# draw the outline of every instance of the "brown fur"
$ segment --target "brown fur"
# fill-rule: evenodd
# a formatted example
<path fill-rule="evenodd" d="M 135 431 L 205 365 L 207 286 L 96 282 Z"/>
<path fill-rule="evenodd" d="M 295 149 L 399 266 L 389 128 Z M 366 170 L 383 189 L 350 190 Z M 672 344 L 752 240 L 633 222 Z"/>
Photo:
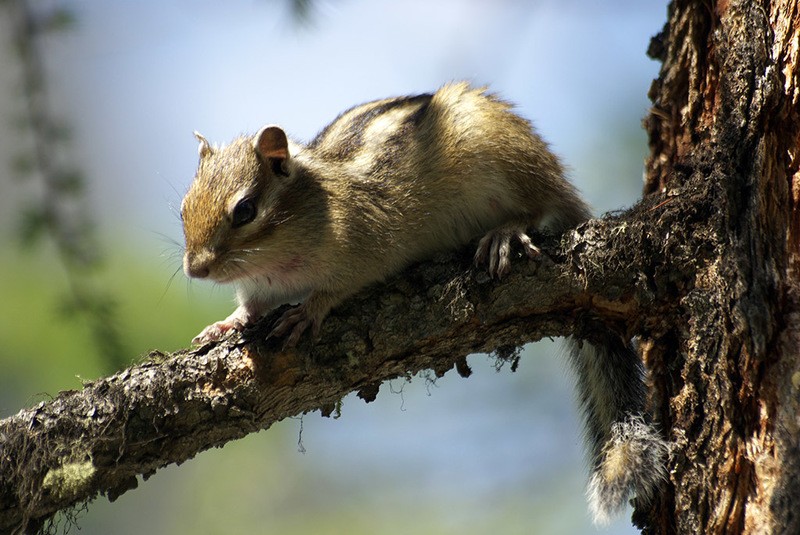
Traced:
<path fill-rule="evenodd" d="M 311 319 L 317 326 L 329 309 L 354 292 L 440 250 L 456 247 L 507 223 L 533 227 L 547 219 L 553 232 L 559 232 L 589 217 L 589 211 L 572 186 L 563 177 L 563 168 L 526 121 L 513 113 L 509 104 L 460 82 L 442 88 L 434 94 L 376 101 L 352 108 L 341 115 L 306 146 L 290 144 L 284 164 L 288 177 L 275 172 L 273 153 L 259 155 L 256 139 L 243 137 L 220 149 L 201 144 L 201 157 L 197 175 L 183 203 L 182 213 L 186 238 L 185 268 L 188 274 L 225 282 L 269 276 L 278 279 L 286 275 L 299 293 L 310 293 L 310 308 L 317 299 L 324 301 Z M 259 217 L 253 224 L 231 229 L 231 213 L 237 200 L 247 195 L 257 195 Z M 275 129 L 263 141 L 272 145 Z M 286 265 L 296 266 L 292 273 L 286 273 Z"/>
<path fill-rule="evenodd" d="M 589 218 L 589 210 L 565 176 L 561 164 L 527 121 L 512 112 L 510 105 L 480 89 L 459 83 L 445 86 L 433 94 L 374 101 L 345 111 L 306 146 L 290 143 L 280 128 L 268 125 L 253 137 L 243 137 L 222 148 L 212 148 L 199 133 L 201 157 L 196 177 L 182 204 L 182 216 L 186 240 L 184 268 L 188 276 L 235 283 L 239 306 L 228 318 L 205 328 L 194 342 L 216 341 L 230 330 L 239 330 L 276 306 L 296 299 L 305 300 L 281 318 L 271 334 L 287 337 L 286 344 L 294 344 L 309 326 L 316 332 L 330 309 L 355 292 L 441 250 L 453 249 L 481 236 L 475 261 L 488 262 L 490 274 L 501 276 L 509 270 L 509 241 L 516 238 L 530 257 L 539 252 L 526 233 L 526 228 L 546 226 L 557 234 Z M 573 341 L 571 355 L 584 411 L 593 473 L 589 497 L 596 521 L 602 521 L 624 506 L 630 493 L 647 500 L 662 477 L 666 447 L 644 416 L 643 366 L 627 341 L 609 332 L 597 343 Z"/>

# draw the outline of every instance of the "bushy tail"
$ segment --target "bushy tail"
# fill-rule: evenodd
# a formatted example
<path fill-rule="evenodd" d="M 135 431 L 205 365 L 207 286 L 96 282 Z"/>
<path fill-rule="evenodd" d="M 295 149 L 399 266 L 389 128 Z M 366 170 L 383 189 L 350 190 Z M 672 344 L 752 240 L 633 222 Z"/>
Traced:
<path fill-rule="evenodd" d="M 666 475 L 665 468 L 669 447 L 650 422 L 645 412 L 646 391 L 643 366 L 637 353 L 624 340 L 609 331 L 590 341 L 569 339 L 570 358 L 577 377 L 577 388 L 586 423 L 586 434 L 592 471 L 587 492 L 590 508 L 595 524 L 607 524 L 616 514 L 620 513 L 633 495 L 646 503 L 653 495 L 656 488 Z"/>

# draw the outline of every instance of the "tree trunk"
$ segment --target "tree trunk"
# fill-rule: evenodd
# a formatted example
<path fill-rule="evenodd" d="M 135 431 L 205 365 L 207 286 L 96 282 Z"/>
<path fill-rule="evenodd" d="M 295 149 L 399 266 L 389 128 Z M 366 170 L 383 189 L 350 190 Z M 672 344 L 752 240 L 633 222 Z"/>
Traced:
<path fill-rule="evenodd" d="M 266 427 L 283 418 L 318 409 L 329 414 L 344 395 L 355 390 L 366 400 L 374 399 L 381 381 L 426 369 L 442 374 L 453 368 L 468 376 L 465 355 L 478 351 L 496 351 L 500 358 L 515 359 L 514 346 L 546 336 L 582 333 L 599 319 L 608 327 L 638 338 L 650 372 L 652 412 L 672 447 L 668 476 L 652 504 L 637 503 L 633 520 L 648 533 L 800 533 L 800 315 L 797 268 L 800 257 L 800 181 L 796 159 L 800 137 L 798 66 L 800 17 L 796 0 L 696 2 L 681 0 L 670 5 L 668 24 L 651 45 L 650 54 L 664 63 L 651 92 L 654 107 L 646 122 L 651 147 L 643 201 L 628 212 L 587 222 L 560 242 L 542 245 L 553 261 L 538 266 L 517 261 L 509 278 L 498 284 L 469 266 L 469 251 L 415 267 L 386 285 L 363 292 L 332 313 L 317 344 L 305 339 L 296 350 L 285 352 L 263 340 L 274 314 L 241 339 L 156 358 L 0 421 L 0 532 L 36 529 L 58 512 L 103 494 L 113 499 L 166 464 L 183 462 L 199 452 Z"/>
<path fill-rule="evenodd" d="M 662 251 L 666 265 L 692 260 L 694 274 L 673 284 L 674 309 L 667 322 L 642 335 L 645 360 L 653 370 L 653 401 L 656 412 L 674 445 L 669 484 L 650 511 L 637 511 L 636 519 L 653 533 L 800 533 L 800 315 L 798 311 L 798 271 L 800 227 L 800 182 L 797 159 L 800 139 L 798 64 L 800 16 L 796 0 L 696 2 L 681 0 L 671 3 L 667 26 L 652 42 L 649 53 L 664 63 L 650 93 L 654 105 L 646 122 L 652 152 L 647 161 L 645 195 L 665 194 L 665 202 L 693 195 L 699 189 L 708 192 L 683 215 L 696 221 L 688 226 L 664 219 Z"/>

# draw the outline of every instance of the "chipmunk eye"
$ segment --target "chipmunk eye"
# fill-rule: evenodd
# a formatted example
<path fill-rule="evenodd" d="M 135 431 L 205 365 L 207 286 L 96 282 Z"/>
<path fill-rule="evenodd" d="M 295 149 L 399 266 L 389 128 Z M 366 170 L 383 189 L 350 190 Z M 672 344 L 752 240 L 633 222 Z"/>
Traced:
<path fill-rule="evenodd" d="M 238 202 L 233 211 L 231 223 L 233 228 L 237 228 L 245 225 L 251 222 L 255 219 L 257 210 L 254 200 L 251 198 L 247 198 Z"/>

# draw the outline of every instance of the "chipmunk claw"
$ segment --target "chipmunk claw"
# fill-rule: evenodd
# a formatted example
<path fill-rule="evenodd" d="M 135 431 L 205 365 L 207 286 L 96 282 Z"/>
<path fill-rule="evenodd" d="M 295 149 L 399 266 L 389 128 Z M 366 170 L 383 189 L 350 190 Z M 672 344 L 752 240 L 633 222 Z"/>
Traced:
<path fill-rule="evenodd" d="M 304 332 L 311 326 L 314 337 L 318 337 L 320 330 L 321 322 L 317 320 L 309 314 L 305 303 L 293 308 L 285 312 L 277 322 L 267 338 L 275 337 L 279 338 L 289 333 L 283 345 L 283 349 L 291 348 L 296 346 Z"/>
<path fill-rule="evenodd" d="M 225 337 L 230 331 L 240 331 L 243 329 L 243 325 L 238 322 L 223 320 L 214 323 L 204 328 L 198 335 L 193 338 L 191 343 L 194 345 L 201 345 L 218 341 Z"/>
<path fill-rule="evenodd" d="M 231 331 L 243 331 L 249 322 L 249 315 L 246 310 L 240 307 L 224 320 L 218 321 L 206 327 L 196 336 L 192 340 L 192 345 L 201 345 L 216 342 L 222 339 Z"/>
<path fill-rule="evenodd" d="M 488 269 L 490 276 L 500 279 L 510 272 L 510 261 L 511 241 L 515 239 L 521 244 L 526 255 L 530 258 L 535 258 L 541 255 L 540 249 L 535 245 L 527 234 L 525 225 L 512 224 L 499 227 L 488 232 L 479 242 L 474 258 L 475 265 L 479 266 L 488 262 Z"/>

